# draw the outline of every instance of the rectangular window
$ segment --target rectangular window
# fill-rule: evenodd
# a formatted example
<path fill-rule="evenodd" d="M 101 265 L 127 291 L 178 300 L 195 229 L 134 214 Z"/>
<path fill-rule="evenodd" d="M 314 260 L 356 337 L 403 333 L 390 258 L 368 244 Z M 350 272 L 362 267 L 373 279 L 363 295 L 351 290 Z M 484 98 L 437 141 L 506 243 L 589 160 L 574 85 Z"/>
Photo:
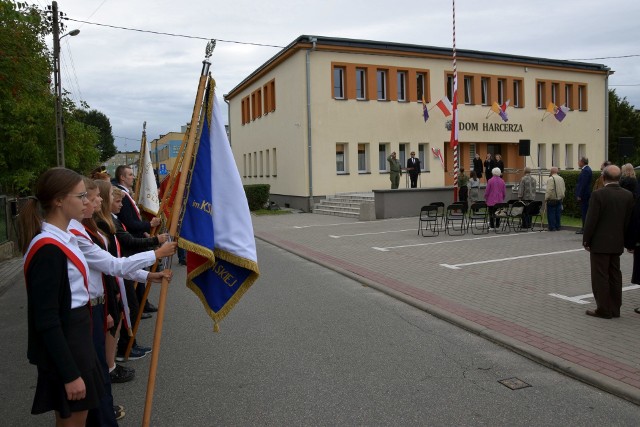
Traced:
<path fill-rule="evenodd" d="M 399 146 L 398 160 L 399 160 L 401 167 L 405 167 L 406 166 L 408 151 L 409 153 L 409 144 L 407 143 L 401 143 Z"/>
<path fill-rule="evenodd" d="M 265 155 L 266 176 L 269 177 L 270 175 L 270 151 L 268 148 L 265 153 L 266 157 Z"/>
<path fill-rule="evenodd" d="M 551 86 L 551 101 L 554 105 L 558 105 L 559 88 L 559 84 L 557 83 L 552 83 Z"/>
<path fill-rule="evenodd" d="M 429 151 L 429 144 L 423 143 L 419 143 L 421 144 L 418 144 L 419 149 L 418 153 L 418 157 L 421 163 L 421 171 L 429 171 L 429 158 L 430 160 Z"/>
<path fill-rule="evenodd" d="M 272 80 L 263 86 L 263 108 L 264 116 L 271 112 L 275 111 L 275 80 Z"/>
<path fill-rule="evenodd" d="M 463 80 L 464 82 L 464 104 L 469 105 L 473 104 L 473 77 L 471 76 L 465 76 Z"/>
<path fill-rule="evenodd" d="M 541 169 L 545 169 L 547 168 L 546 163 L 546 145 L 544 144 L 538 144 L 538 148 L 537 159 L 538 164 Z"/>
<path fill-rule="evenodd" d="M 453 102 L 454 82 L 454 78 L 453 75 L 447 75 L 447 80 L 446 95 L 450 102 Z"/>
<path fill-rule="evenodd" d="M 377 70 L 377 100 L 387 100 L 387 70 Z"/>
<path fill-rule="evenodd" d="M 276 177 L 277 175 L 277 154 L 275 146 L 272 151 L 273 153 L 273 176 Z"/>
<path fill-rule="evenodd" d="M 263 151 L 260 151 L 260 155 L 259 170 L 259 176 L 262 177 L 264 176 L 263 167 L 263 163 L 264 159 L 263 155 Z"/>
<path fill-rule="evenodd" d="M 251 177 L 252 175 L 252 154 L 250 153 L 248 153 L 248 175 L 246 176 Z"/>
<path fill-rule="evenodd" d="M 407 72 L 405 71 L 397 71 L 397 100 L 400 102 L 406 102 L 407 100 L 406 84 Z"/>
<path fill-rule="evenodd" d="M 490 94 L 489 93 L 489 83 L 490 79 L 486 77 L 481 77 L 481 104 L 484 105 L 489 105 Z"/>
<path fill-rule="evenodd" d="M 546 104 L 545 93 L 545 82 L 540 82 L 540 80 L 537 84 L 536 101 L 536 105 L 538 109 L 545 109 L 547 108 Z"/>
<path fill-rule="evenodd" d="M 416 78 L 417 98 L 418 102 L 422 102 L 423 96 L 425 100 L 425 102 L 428 102 L 428 97 L 426 89 L 427 88 L 426 83 L 426 73 L 416 73 Z"/>
<path fill-rule="evenodd" d="M 334 67 L 333 74 L 333 95 L 335 99 L 345 99 L 345 88 L 344 84 L 345 70 L 343 67 Z"/>
<path fill-rule="evenodd" d="M 586 157 L 586 144 L 579 144 L 578 147 L 578 154 L 577 158 Z"/>
<path fill-rule="evenodd" d="M 382 171 L 387 171 L 388 144 L 383 143 L 379 143 L 379 154 L 378 158 L 379 162 L 379 171 L 384 172 Z"/>
<path fill-rule="evenodd" d="M 367 143 L 358 143 L 358 173 L 364 173 L 369 172 L 369 160 L 368 162 L 369 144 Z"/>
<path fill-rule="evenodd" d="M 565 168 L 568 169 L 573 169 L 573 157 L 574 159 L 573 150 L 573 144 L 566 144 L 565 147 Z"/>
<path fill-rule="evenodd" d="M 517 108 L 522 107 L 522 94 L 523 82 L 520 80 L 514 80 L 513 83 L 513 94 L 512 105 Z"/>
<path fill-rule="evenodd" d="M 245 154 L 243 154 L 243 177 L 246 178 L 247 174 L 247 155 Z"/>
<path fill-rule="evenodd" d="M 588 108 L 587 103 L 587 95 L 586 86 L 582 85 L 578 85 L 578 110 L 581 111 L 587 111 Z"/>
<path fill-rule="evenodd" d="M 564 105 L 568 107 L 569 109 L 573 109 L 572 97 L 573 85 L 569 84 L 565 84 L 565 90 Z"/>
<path fill-rule="evenodd" d="M 253 171 L 254 175 L 253 176 L 257 178 L 258 176 L 258 159 L 257 152 L 254 152 L 253 155 L 254 164 L 253 165 Z"/>
<path fill-rule="evenodd" d="M 336 173 L 347 173 L 347 144 L 341 143 L 336 143 Z"/>
<path fill-rule="evenodd" d="M 498 97 L 498 101 L 497 99 L 498 104 L 502 105 L 506 100 L 505 97 L 506 84 L 506 80 L 504 79 L 498 79 L 497 81 Z"/>
<path fill-rule="evenodd" d="M 552 147 L 552 154 L 551 158 L 552 166 L 560 166 L 559 155 L 560 148 L 559 144 L 552 144 L 551 149 Z"/>
<path fill-rule="evenodd" d="M 366 77 L 366 69 L 358 68 L 356 70 L 356 99 L 361 100 L 366 100 L 366 84 L 367 86 Z"/>

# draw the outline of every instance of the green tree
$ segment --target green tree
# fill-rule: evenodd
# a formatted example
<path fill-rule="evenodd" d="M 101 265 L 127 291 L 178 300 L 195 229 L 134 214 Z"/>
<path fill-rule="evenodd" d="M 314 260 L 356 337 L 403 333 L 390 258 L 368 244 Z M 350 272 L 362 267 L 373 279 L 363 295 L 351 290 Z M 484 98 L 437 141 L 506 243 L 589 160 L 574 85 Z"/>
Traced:
<path fill-rule="evenodd" d="M 620 165 L 624 162 L 640 165 L 640 153 L 636 148 L 640 141 L 640 115 L 636 112 L 634 107 L 627 101 L 626 97 L 621 99 L 614 90 L 609 90 L 609 160 Z M 635 140 L 633 156 L 624 159 L 618 154 L 618 145 L 620 137 L 631 137 Z"/>
<path fill-rule="evenodd" d="M 98 132 L 99 136 L 99 140 L 96 146 L 99 152 L 99 160 L 103 162 L 115 155 L 117 151 L 114 141 L 111 125 L 109 119 L 106 115 L 99 111 L 94 109 L 90 110 L 76 110 L 74 113 L 75 118 L 86 125 L 94 127 Z"/>
<path fill-rule="evenodd" d="M 27 194 L 37 178 L 45 169 L 57 165 L 54 106 L 55 98 L 51 85 L 51 56 L 43 38 L 50 32 L 47 16 L 35 6 L 22 2 L 0 0 L 0 86 L 0 170 L 0 191 L 10 195 Z M 99 163 L 98 145 L 99 141 L 98 130 L 77 121 L 72 114 L 76 107 L 69 98 L 65 96 L 63 103 L 65 126 L 65 162 L 68 168 L 87 173 Z"/>

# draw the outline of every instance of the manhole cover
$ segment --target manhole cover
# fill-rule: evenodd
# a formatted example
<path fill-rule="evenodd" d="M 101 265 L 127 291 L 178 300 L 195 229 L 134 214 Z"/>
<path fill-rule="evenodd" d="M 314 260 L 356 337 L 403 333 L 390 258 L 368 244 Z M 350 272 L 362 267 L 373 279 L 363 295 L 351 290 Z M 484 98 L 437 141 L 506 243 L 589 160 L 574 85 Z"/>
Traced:
<path fill-rule="evenodd" d="M 512 390 L 516 390 L 528 387 L 531 387 L 531 385 L 519 379 L 514 377 L 515 378 L 511 378 L 498 381 L 498 382 Z"/>

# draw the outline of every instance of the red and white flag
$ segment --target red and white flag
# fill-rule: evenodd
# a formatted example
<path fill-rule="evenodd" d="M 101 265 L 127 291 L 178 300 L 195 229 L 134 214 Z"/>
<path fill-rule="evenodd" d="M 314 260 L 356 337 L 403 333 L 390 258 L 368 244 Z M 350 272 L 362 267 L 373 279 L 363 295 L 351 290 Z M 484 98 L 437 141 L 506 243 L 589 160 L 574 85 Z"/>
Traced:
<path fill-rule="evenodd" d="M 437 102 L 436 106 L 442 111 L 446 118 L 452 114 L 452 107 L 451 103 L 447 97 L 444 97 L 444 98 Z"/>

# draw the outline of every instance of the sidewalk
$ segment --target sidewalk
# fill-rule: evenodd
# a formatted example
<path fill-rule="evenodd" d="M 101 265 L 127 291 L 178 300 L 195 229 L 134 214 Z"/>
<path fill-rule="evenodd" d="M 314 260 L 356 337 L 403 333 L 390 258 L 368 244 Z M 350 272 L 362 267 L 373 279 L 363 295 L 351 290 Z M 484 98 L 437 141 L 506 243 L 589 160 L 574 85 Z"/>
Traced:
<path fill-rule="evenodd" d="M 594 386 L 640 405 L 640 317 L 632 309 L 640 305 L 640 286 L 630 286 L 632 256 L 624 253 L 621 259 L 624 287 L 622 313 L 620 319 L 606 320 L 585 316 L 585 310 L 596 308 L 591 292 L 588 254 L 581 248 L 581 236 L 569 230 L 553 233 L 546 232 L 452 236 L 442 233 L 436 237 L 417 237 L 418 217 L 365 222 L 343 218 L 310 214 L 293 214 L 276 216 L 253 216 L 255 237 L 346 275 L 358 281 L 503 345 L 525 356 Z"/>
<path fill-rule="evenodd" d="M 0 296 L 4 294 L 9 287 L 14 285 L 17 281 L 19 274 L 22 274 L 22 257 L 16 257 L 6 260 L 0 261 Z"/>

